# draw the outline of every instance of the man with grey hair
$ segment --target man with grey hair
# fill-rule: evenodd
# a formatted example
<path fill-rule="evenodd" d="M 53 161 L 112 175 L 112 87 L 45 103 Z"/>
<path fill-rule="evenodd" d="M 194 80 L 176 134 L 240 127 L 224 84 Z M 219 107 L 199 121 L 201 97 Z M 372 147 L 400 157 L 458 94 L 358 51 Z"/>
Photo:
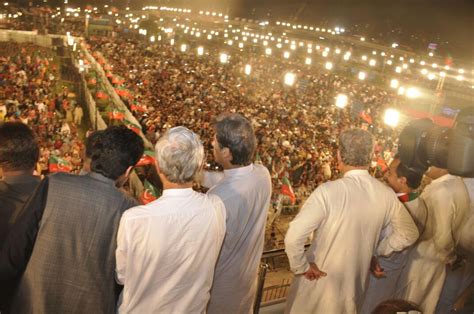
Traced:
<path fill-rule="evenodd" d="M 409 246 L 415 242 L 418 237 L 418 229 L 409 214 L 391 189 L 369 175 L 368 169 L 373 153 L 373 138 L 369 132 L 359 129 L 351 129 L 342 133 L 339 140 L 338 162 L 340 171 L 344 174 L 343 178 L 320 185 L 306 201 L 299 213 L 291 223 L 285 238 L 285 250 L 288 256 L 291 270 L 296 274 L 288 297 L 286 312 L 291 313 L 355 313 L 359 311 L 363 300 L 368 277 L 371 258 L 374 253 L 385 256 Z M 391 232 L 378 242 L 382 229 L 391 227 Z M 311 245 L 305 254 L 304 246 L 309 235 L 313 235 Z"/>
<path fill-rule="evenodd" d="M 256 293 L 258 268 L 263 250 L 265 226 L 271 195 L 271 181 L 269 172 L 264 166 L 252 163 L 256 148 L 256 140 L 252 126 L 246 118 L 239 114 L 225 114 L 219 116 L 214 124 L 215 134 L 213 144 L 213 152 L 215 160 L 224 167 L 224 173 L 212 173 L 220 180 L 209 190 L 208 195 L 218 195 L 224 202 L 227 213 L 227 232 L 217 264 L 207 313 L 252 313 Z M 211 173 L 206 173 L 205 177 L 209 177 Z"/>
<path fill-rule="evenodd" d="M 163 196 L 147 205 L 132 208 L 123 214 L 119 228 L 116 255 L 116 276 L 118 283 L 123 284 L 124 288 L 119 304 L 119 313 L 201 313 L 205 311 L 208 301 L 214 273 L 214 269 L 225 233 L 225 206 L 216 195 L 207 195 L 193 191 L 192 187 L 196 174 L 200 171 L 204 157 L 204 148 L 197 135 L 184 127 L 175 127 L 167 131 L 156 144 L 156 168 L 163 185 Z"/>

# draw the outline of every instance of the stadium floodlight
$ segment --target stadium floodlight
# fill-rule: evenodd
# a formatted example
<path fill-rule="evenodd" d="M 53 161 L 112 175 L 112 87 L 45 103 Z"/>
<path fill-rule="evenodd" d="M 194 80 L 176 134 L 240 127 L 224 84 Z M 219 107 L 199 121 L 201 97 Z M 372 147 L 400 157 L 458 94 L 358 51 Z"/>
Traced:
<path fill-rule="evenodd" d="M 284 84 L 289 86 L 293 86 L 295 82 L 295 74 L 290 72 L 289 72 L 285 74 L 284 79 Z"/>
<path fill-rule="evenodd" d="M 446 72 L 442 71 L 439 73 L 440 78 L 441 77 L 446 77 Z"/>
<path fill-rule="evenodd" d="M 397 48 L 399 45 L 397 43 L 393 43 L 392 46 L 392 48 Z"/>
<path fill-rule="evenodd" d="M 211 40 L 212 39 L 212 35 L 210 34 L 208 34 L 207 37 L 208 40 Z"/>
<path fill-rule="evenodd" d="M 432 68 L 436 68 L 439 66 L 435 63 L 433 63 L 432 66 Z"/>
<path fill-rule="evenodd" d="M 337 48 L 335 51 L 336 54 L 340 54 L 341 53 L 341 49 Z"/>
<path fill-rule="evenodd" d="M 332 62 L 326 62 L 325 64 L 325 68 L 328 70 L 332 70 L 333 66 Z"/>
<path fill-rule="evenodd" d="M 295 44 L 291 44 L 290 49 L 292 50 L 296 50 L 296 45 Z"/>
<path fill-rule="evenodd" d="M 394 64 L 393 63 L 393 61 L 391 60 L 387 60 L 387 64 L 390 65 Z"/>
<path fill-rule="evenodd" d="M 204 48 L 201 46 L 197 48 L 197 53 L 200 57 L 201 56 L 204 54 Z"/>
<path fill-rule="evenodd" d="M 170 45 L 174 45 L 175 41 L 176 40 L 172 39 L 170 41 Z"/>
<path fill-rule="evenodd" d="M 322 53 L 323 58 L 324 57 L 327 57 L 328 55 L 328 51 L 324 50 Z"/>
<path fill-rule="evenodd" d="M 365 80 L 366 76 L 366 73 L 362 71 L 361 70 L 358 74 L 358 79 L 361 80 Z"/>
<path fill-rule="evenodd" d="M 408 64 L 404 63 L 402 66 L 403 69 L 408 69 Z"/>
<path fill-rule="evenodd" d="M 305 64 L 307 65 L 311 65 L 312 61 L 311 58 L 307 57 L 305 60 Z"/>
<path fill-rule="evenodd" d="M 426 62 L 422 60 L 421 62 L 420 60 L 420 65 L 423 66 L 427 63 Z"/>
<path fill-rule="evenodd" d="M 241 41 L 238 45 L 238 47 L 242 49 L 244 46 L 244 45 Z"/>
<path fill-rule="evenodd" d="M 437 76 L 433 73 L 429 73 L 428 75 L 428 79 L 430 80 L 434 80 L 436 77 Z"/>
<path fill-rule="evenodd" d="M 312 48 L 308 48 L 307 51 L 307 53 L 311 54 L 313 52 Z"/>
<path fill-rule="evenodd" d="M 398 125 L 400 119 L 400 115 L 399 111 L 396 110 L 391 108 L 388 108 L 385 112 L 384 117 L 384 121 L 388 126 L 395 127 Z"/>
<path fill-rule="evenodd" d="M 271 55 L 272 51 L 272 49 L 270 48 L 266 48 L 265 51 L 266 56 L 267 55 Z"/>
<path fill-rule="evenodd" d="M 360 40 L 361 41 L 365 41 L 365 37 L 361 37 Z"/>
<path fill-rule="evenodd" d="M 376 60 L 375 59 L 371 59 L 369 62 L 369 65 L 373 67 L 374 66 L 376 65 Z"/>
<path fill-rule="evenodd" d="M 290 57 L 290 53 L 287 51 L 285 51 L 283 55 L 285 59 L 288 59 Z"/>
<path fill-rule="evenodd" d="M 155 36 L 151 36 L 150 38 L 150 42 L 153 42 L 151 43 L 155 42 Z"/>
<path fill-rule="evenodd" d="M 447 65 L 443 68 L 446 70 L 450 70 L 450 66 L 448 65 Z"/>
<path fill-rule="evenodd" d="M 459 81 L 463 81 L 464 79 L 465 78 L 461 75 L 459 75 L 455 78 Z"/>
<path fill-rule="evenodd" d="M 182 44 L 180 48 L 181 52 L 185 52 L 187 49 L 187 48 L 186 44 Z"/>
<path fill-rule="evenodd" d="M 228 62 L 228 55 L 225 53 L 221 53 L 220 56 L 220 62 L 224 64 Z"/>
<path fill-rule="evenodd" d="M 398 88 L 399 84 L 399 81 L 396 79 L 392 79 L 390 83 L 390 87 L 394 89 Z"/>
<path fill-rule="evenodd" d="M 231 46 L 233 45 L 233 40 L 228 40 L 227 43 L 230 47 Z"/>
<path fill-rule="evenodd" d="M 409 62 L 413 64 L 415 61 L 413 58 L 410 58 Z"/>
<path fill-rule="evenodd" d="M 401 73 L 402 72 L 402 68 L 399 66 L 397 66 L 395 70 L 397 74 L 398 73 Z"/>
<path fill-rule="evenodd" d="M 251 71 L 251 65 L 247 64 L 245 66 L 244 72 L 246 75 L 250 75 Z"/>
<path fill-rule="evenodd" d="M 400 96 L 405 94 L 405 88 L 402 86 L 401 85 L 398 89 L 398 95 L 400 95 Z"/>
<path fill-rule="evenodd" d="M 363 61 L 367 61 L 368 57 L 365 55 L 363 55 L 362 58 Z"/>
<path fill-rule="evenodd" d="M 434 56 L 433 52 L 430 52 L 429 55 L 431 57 L 433 57 Z"/>
<path fill-rule="evenodd" d="M 350 59 L 351 55 L 348 51 L 347 53 L 344 54 L 343 58 L 346 62 L 347 61 Z"/>
<path fill-rule="evenodd" d="M 418 89 L 414 87 L 411 87 L 406 90 L 406 96 L 409 98 L 418 98 L 421 94 Z"/>
<path fill-rule="evenodd" d="M 424 68 L 421 70 L 421 72 L 423 75 L 427 75 L 428 74 L 428 70 Z"/>
<path fill-rule="evenodd" d="M 348 102 L 348 98 L 347 95 L 343 94 L 338 94 L 336 98 L 336 104 L 335 102 L 336 107 L 341 108 L 341 109 L 345 108 Z"/>
<path fill-rule="evenodd" d="M 459 69 L 458 72 L 460 74 L 464 74 L 465 73 L 464 69 Z"/>

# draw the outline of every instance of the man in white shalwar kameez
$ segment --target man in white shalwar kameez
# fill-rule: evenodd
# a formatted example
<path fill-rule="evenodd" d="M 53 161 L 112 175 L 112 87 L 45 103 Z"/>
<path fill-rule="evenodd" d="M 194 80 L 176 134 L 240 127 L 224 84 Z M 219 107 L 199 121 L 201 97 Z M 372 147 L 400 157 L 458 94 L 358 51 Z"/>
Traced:
<path fill-rule="evenodd" d="M 399 281 L 400 276 L 406 264 L 410 247 L 400 252 L 395 252 L 387 257 L 383 257 L 373 258 L 374 265 L 371 269 L 372 273 L 369 277 L 369 284 L 361 311 L 361 313 L 371 313 L 379 303 L 387 300 L 394 299 L 399 286 L 405 287 L 405 284 Z M 423 201 L 418 197 L 418 193 L 414 192 L 419 186 L 423 177 L 424 169 L 410 168 L 400 162 L 400 157 L 396 155 L 385 174 L 384 179 L 389 186 L 396 192 L 398 198 L 405 206 L 417 225 L 420 235 L 423 231 L 427 216 L 427 210 Z M 391 228 L 389 227 L 382 231 L 382 238 L 391 232 Z"/>
<path fill-rule="evenodd" d="M 456 245 L 456 250 L 460 252 L 463 256 L 459 263 L 455 269 L 448 267 L 445 282 L 438 303 L 436 310 L 436 313 L 449 313 L 454 310 L 455 312 L 455 303 L 474 281 L 474 195 L 474 178 L 463 178 L 466 187 L 470 198 L 470 208 L 469 213 L 458 233 L 458 237 Z"/>
<path fill-rule="evenodd" d="M 456 262 L 456 254 L 455 247 L 461 225 L 467 217 L 469 206 L 469 195 L 461 178 L 448 174 L 447 170 L 431 166 L 426 175 L 433 180 L 425 189 L 420 196 L 424 201 L 428 210 L 428 219 L 423 233 L 420 237 L 420 240 L 410 252 L 406 268 L 401 277 L 402 281 L 406 283 L 406 287 L 402 290 L 399 296 L 403 299 L 419 305 L 424 313 L 435 313 L 436 306 L 442 289 L 446 274 L 446 268 Z"/>
<path fill-rule="evenodd" d="M 257 287 L 257 273 L 263 249 L 266 219 L 271 197 L 271 181 L 269 171 L 262 165 L 252 163 L 256 147 L 256 139 L 250 122 L 239 114 L 232 114 L 219 116 L 214 126 L 216 132 L 213 143 L 213 153 L 216 161 L 223 166 L 224 172 L 220 181 L 209 190 L 208 194 L 219 196 L 225 204 L 226 210 L 226 234 L 216 267 L 210 301 L 208 307 L 208 313 L 252 313 Z M 217 176 L 223 174 L 206 172 L 205 179 L 212 175 Z"/>
<path fill-rule="evenodd" d="M 183 127 L 175 127 L 168 130 L 160 139 L 156 145 L 156 170 L 163 184 L 163 195 L 158 199 L 146 205 L 134 207 L 126 211 L 121 218 L 117 239 L 116 260 L 116 278 L 118 283 L 123 284 L 124 288 L 119 300 L 118 313 L 204 313 L 209 300 L 215 266 L 225 234 L 225 206 L 218 196 L 196 192 L 192 188 L 194 178 L 201 168 L 204 157 L 204 148 L 197 135 Z"/>
<path fill-rule="evenodd" d="M 344 177 L 335 181 L 323 183 L 314 191 L 305 203 L 300 212 L 291 223 L 285 239 L 285 250 L 288 256 L 291 269 L 295 274 L 287 301 L 286 313 L 356 313 L 360 310 L 368 281 L 369 268 L 371 259 L 374 254 L 387 255 L 394 251 L 400 251 L 414 243 L 418 237 L 417 227 L 407 211 L 390 188 L 368 174 L 368 168 L 372 160 L 374 140 L 370 133 L 360 129 L 351 129 L 342 133 L 339 140 L 338 162 Z M 389 226 L 393 231 L 379 242 L 381 231 Z M 305 255 L 304 244 L 311 233 L 313 236 L 311 245 Z"/>

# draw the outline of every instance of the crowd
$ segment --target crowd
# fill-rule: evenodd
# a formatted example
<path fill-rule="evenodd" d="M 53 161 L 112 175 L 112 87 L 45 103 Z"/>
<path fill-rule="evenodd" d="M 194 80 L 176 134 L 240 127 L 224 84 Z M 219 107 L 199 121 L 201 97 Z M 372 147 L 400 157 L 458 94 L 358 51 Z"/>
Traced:
<path fill-rule="evenodd" d="M 20 121 L 31 127 L 38 136 L 38 140 L 41 148 L 38 166 L 36 170 L 38 174 L 49 174 L 50 162 L 50 157 L 54 156 L 68 167 L 69 171 L 78 173 L 82 167 L 83 140 L 78 129 L 82 122 L 83 111 L 80 105 L 76 103 L 74 94 L 69 91 L 67 87 L 60 87 L 59 70 L 52 51 L 30 44 L 19 44 L 11 42 L 1 42 L 0 47 L 1 54 L 0 63 L 1 72 L 0 83 L 0 121 Z"/>
<path fill-rule="evenodd" d="M 208 131 L 214 114 L 224 111 L 239 112 L 250 118 L 255 129 L 259 143 L 257 152 L 258 158 L 270 171 L 275 187 L 279 187 L 281 178 L 287 176 L 301 194 L 312 190 L 322 182 L 338 176 L 335 156 L 335 140 L 343 128 L 365 125 L 377 136 L 379 155 L 383 158 L 384 151 L 391 153 L 394 147 L 392 130 L 386 129 L 381 120 L 381 114 L 386 105 L 394 103 L 393 94 L 361 82 L 356 82 L 320 69 L 297 69 L 299 86 L 292 88 L 283 86 L 280 77 L 275 77 L 276 72 L 282 76 L 286 70 L 297 70 L 293 64 L 257 54 L 231 55 L 230 64 L 221 65 L 217 53 L 212 51 L 202 57 L 191 51 L 179 53 L 177 47 L 166 44 L 152 45 L 142 41 L 120 38 L 93 38 L 89 42 L 93 51 L 100 51 L 107 61 L 113 73 L 125 79 L 124 85 L 133 97 L 124 98 L 125 103 L 132 109 L 138 118 L 148 139 L 153 143 L 170 125 L 183 124 L 196 132 L 202 137 L 206 147 L 210 147 L 211 139 Z M 354 106 L 360 108 L 357 113 L 349 109 L 341 110 L 333 106 L 338 93 L 346 93 Z M 244 66 L 249 60 L 252 65 L 252 73 L 249 78 L 242 73 Z M 217 166 L 209 155 L 208 168 L 213 169 Z M 370 118 L 369 122 L 360 118 L 361 111 Z"/>

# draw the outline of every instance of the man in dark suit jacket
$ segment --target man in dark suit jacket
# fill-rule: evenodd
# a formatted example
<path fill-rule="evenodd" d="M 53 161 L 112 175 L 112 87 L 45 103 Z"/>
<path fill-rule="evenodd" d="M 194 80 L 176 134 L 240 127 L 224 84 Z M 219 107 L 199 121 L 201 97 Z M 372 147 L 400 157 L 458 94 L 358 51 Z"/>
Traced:
<path fill-rule="evenodd" d="M 73 312 L 96 313 L 115 313 L 117 303 L 114 277 L 116 238 L 120 217 L 125 210 L 136 205 L 135 201 L 122 194 L 115 186 L 124 183 L 130 172 L 143 153 L 143 140 L 132 131 L 124 127 L 111 127 L 102 132 L 93 145 L 91 153 L 91 172 L 82 176 L 60 173 L 45 178 L 25 206 L 6 242 L 0 257 L 0 281 L 20 275 L 24 271 L 14 294 L 10 309 L 12 313 L 62 313 Z"/>
<path fill-rule="evenodd" d="M 35 137 L 31 129 L 25 124 L 18 122 L 7 122 L 0 125 L 0 168 L 3 173 L 3 177 L 0 181 L 0 250 L 1 250 L 7 236 L 19 212 L 40 182 L 40 178 L 32 175 L 39 157 L 39 148 Z M 6 303 L 11 297 L 11 290 L 6 288 L 13 283 L 5 285 L 0 285 L 0 312 L 4 308 Z"/>

